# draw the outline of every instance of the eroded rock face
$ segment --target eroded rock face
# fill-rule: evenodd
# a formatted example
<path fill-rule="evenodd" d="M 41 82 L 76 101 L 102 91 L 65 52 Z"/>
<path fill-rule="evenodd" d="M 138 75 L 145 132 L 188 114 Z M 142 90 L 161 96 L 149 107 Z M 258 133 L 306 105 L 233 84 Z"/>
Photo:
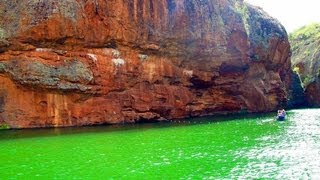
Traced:
<path fill-rule="evenodd" d="M 320 107 L 320 99 L 319 95 L 320 89 L 320 78 L 317 78 L 317 79 L 310 83 L 307 87 L 306 92 L 308 105 L 312 107 Z"/>
<path fill-rule="evenodd" d="M 288 103 L 288 107 L 291 108 L 300 108 L 307 107 L 308 105 L 306 97 L 305 90 L 302 84 L 299 74 L 296 72 L 292 72 L 290 76 L 291 76 L 290 81 L 290 85 L 288 95 L 289 95 L 288 98 L 289 99 Z"/>
<path fill-rule="evenodd" d="M 320 34 L 320 26 L 319 22 L 314 24 L 311 24 L 303 27 L 290 34 L 290 39 L 292 46 L 292 64 L 293 68 L 300 76 L 302 81 L 305 88 L 306 99 L 307 101 L 307 105 L 314 107 L 320 107 L 320 100 L 319 96 L 320 90 Z"/>
<path fill-rule="evenodd" d="M 122 1 L 94 0 L 45 0 L 17 2 L 2 0 L 0 7 L 0 122 L 14 128 L 64 126 L 86 125 L 161 120 L 235 112 L 260 112 L 271 111 L 287 103 L 288 76 L 285 75 L 290 72 L 289 45 L 285 30 L 278 22 L 267 15 L 260 9 L 239 1 L 231 0 L 126 0 Z"/>

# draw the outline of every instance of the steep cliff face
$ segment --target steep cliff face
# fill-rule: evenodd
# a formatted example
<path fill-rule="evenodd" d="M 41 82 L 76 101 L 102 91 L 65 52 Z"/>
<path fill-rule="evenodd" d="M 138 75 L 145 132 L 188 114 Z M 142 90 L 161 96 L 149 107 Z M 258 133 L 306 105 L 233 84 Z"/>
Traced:
<path fill-rule="evenodd" d="M 305 90 L 302 84 L 301 79 L 298 73 L 293 71 L 290 75 L 289 73 L 290 78 L 288 92 L 288 102 L 287 107 L 290 108 L 300 108 L 307 107 L 308 105 L 306 98 Z"/>
<path fill-rule="evenodd" d="M 261 112 L 270 111 L 285 104 L 287 100 L 286 84 L 289 77 L 285 75 L 290 72 L 289 45 L 284 28 L 260 9 L 236 0 L 112 0 L 58 0 L 16 1 L 2 0 L 0 6 L 0 123 L 14 128 L 85 125 L 145 121 L 170 119 L 235 112 Z"/>
<path fill-rule="evenodd" d="M 293 68 L 300 76 L 304 86 L 308 105 L 313 106 L 320 107 L 320 99 L 319 95 L 320 91 L 320 24 L 310 24 L 299 29 L 291 34 L 290 35 L 290 41 L 292 45 L 292 64 Z"/>
<path fill-rule="evenodd" d="M 319 95 L 320 89 L 320 78 L 318 77 L 310 83 L 306 88 L 306 96 L 308 104 L 308 106 L 315 107 L 320 107 L 320 99 Z"/>

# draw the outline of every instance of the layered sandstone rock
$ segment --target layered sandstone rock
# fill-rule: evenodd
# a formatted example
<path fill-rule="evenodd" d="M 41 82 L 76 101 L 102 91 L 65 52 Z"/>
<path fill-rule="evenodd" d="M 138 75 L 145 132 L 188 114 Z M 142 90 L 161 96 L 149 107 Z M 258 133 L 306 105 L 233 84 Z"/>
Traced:
<path fill-rule="evenodd" d="M 19 2 L 8 0 L 1 0 L 0 8 L 0 123 L 15 128 L 86 125 L 161 120 L 226 113 L 271 111 L 285 104 L 287 100 L 287 87 L 290 77 L 286 76 L 290 71 L 289 46 L 285 30 L 277 21 L 266 14 L 260 9 L 236 0 L 100 0 L 40 0 Z"/>

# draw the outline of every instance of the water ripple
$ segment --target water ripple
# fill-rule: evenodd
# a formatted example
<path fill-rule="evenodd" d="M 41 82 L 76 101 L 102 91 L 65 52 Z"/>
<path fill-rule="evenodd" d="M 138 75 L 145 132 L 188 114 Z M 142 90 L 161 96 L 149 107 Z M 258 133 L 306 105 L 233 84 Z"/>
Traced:
<path fill-rule="evenodd" d="M 292 116 L 288 118 L 288 124 L 286 130 L 278 136 L 270 135 L 259 138 L 257 141 L 260 142 L 256 147 L 248 151 L 241 150 L 235 154 L 238 156 L 247 157 L 251 162 L 244 166 L 237 166 L 231 170 L 232 178 L 275 178 L 280 179 L 284 178 L 289 179 L 305 178 L 310 179 L 320 179 L 320 145 L 319 141 L 320 137 L 320 117 L 319 110 L 295 110 Z"/>

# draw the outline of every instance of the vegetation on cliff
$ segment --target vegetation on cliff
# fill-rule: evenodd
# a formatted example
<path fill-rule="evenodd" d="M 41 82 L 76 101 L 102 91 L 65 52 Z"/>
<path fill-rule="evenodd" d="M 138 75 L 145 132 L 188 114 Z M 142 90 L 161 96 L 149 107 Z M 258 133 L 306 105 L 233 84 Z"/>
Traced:
<path fill-rule="evenodd" d="M 314 24 L 307 25 L 295 31 L 289 35 L 289 40 L 291 44 L 292 52 L 292 66 L 293 70 L 299 74 L 304 86 L 306 90 L 306 94 L 308 105 L 313 106 L 320 106 L 320 99 L 318 95 L 320 91 L 320 23 L 312 23 Z"/>
<path fill-rule="evenodd" d="M 320 70 L 320 63 L 319 65 L 320 57 L 320 23 L 315 23 L 313 24 L 307 25 L 295 31 L 289 35 L 289 40 L 291 44 L 292 52 L 292 62 L 293 70 L 299 73 L 300 76 L 305 87 L 316 79 L 315 78 L 319 76 Z"/>
<path fill-rule="evenodd" d="M 1 124 L 0 126 L 0 130 L 9 129 L 10 129 L 10 126 L 6 124 Z"/>

